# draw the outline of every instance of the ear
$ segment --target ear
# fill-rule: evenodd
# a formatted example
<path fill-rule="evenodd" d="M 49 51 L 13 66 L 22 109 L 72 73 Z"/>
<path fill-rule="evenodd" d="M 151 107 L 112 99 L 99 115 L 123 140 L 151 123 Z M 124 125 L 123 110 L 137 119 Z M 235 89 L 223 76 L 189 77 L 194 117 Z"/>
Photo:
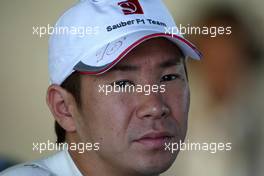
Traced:
<path fill-rule="evenodd" d="M 74 97 L 71 94 L 61 87 L 57 85 L 50 85 L 47 91 L 46 102 L 55 119 L 58 123 L 64 130 L 68 132 L 72 132 L 76 131 L 76 126 L 74 122 L 74 112 L 75 112 L 74 108 L 77 108 L 76 105 Z"/>

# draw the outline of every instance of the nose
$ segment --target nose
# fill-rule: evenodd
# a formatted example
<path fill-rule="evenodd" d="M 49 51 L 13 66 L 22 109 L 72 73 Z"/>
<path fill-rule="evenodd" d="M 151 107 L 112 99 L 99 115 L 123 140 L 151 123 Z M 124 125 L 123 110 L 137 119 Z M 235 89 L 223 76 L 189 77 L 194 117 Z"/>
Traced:
<path fill-rule="evenodd" d="M 158 119 L 162 118 L 166 118 L 170 113 L 170 109 L 164 102 L 164 100 L 162 100 L 162 96 L 158 93 L 152 93 L 149 95 L 140 95 L 139 99 L 141 100 L 140 103 L 137 108 L 136 112 L 136 116 L 141 119 L 146 118 Z"/>

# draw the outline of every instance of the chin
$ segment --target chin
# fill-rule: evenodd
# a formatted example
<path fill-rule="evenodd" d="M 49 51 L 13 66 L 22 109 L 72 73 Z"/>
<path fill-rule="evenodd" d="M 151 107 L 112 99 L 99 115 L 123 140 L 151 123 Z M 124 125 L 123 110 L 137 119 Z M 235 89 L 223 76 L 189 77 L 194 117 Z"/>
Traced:
<path fill-rule="evenodd" d="M 166 152 L 168 153 L 157 154 L 148 158 L 141 159 L 137 164 L 139 164 L 138 167 L 138 171 L 143 175 L 158 175 L 168 170 L 171 166 L 175 160 L 177 156 L 178 152 L 176 152 L 173 154 Z"/>

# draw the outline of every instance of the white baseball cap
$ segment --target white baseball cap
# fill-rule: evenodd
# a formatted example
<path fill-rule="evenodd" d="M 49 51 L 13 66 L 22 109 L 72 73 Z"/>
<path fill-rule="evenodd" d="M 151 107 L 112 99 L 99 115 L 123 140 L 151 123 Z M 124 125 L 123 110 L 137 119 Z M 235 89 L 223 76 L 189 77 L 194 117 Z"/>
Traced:
<path fill-rule="evenodd" d="M 175 34 L 175 31 L 179 31 L 171 15 L 161 0 L 82 0 L 64 13 L 59 19 L 54 27 L 54 31 L 49 40 L 49 71 L 51 83 L 60 85 L 72 72 L 77 71 L 87 74 L 101 74 L 112 68 L 116 64 L 129 52 L 134 48 L 143 42 L 149 39 L 159 37 L 164 37 L 170 40 L 178 46 L 186 57 L 190 57 L 196 59 L 200 59 L 201 53 L 197 50 L 195 46 L 185 39 L 179 32 Z M 169 32 L 173 28 L 174 34 Z"/>

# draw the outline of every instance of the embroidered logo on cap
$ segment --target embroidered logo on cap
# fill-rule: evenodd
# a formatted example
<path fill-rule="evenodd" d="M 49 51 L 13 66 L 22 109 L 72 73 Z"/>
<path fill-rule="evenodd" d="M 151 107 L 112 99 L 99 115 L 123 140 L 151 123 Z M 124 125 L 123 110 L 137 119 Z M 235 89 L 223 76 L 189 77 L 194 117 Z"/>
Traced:
<path fill-rule="evenodd" d="M 125 15 L 136 14 L 144 14 L 143 10 L 138 0 L 126 0 L 128 1 L 123 1 L 118 3 L 118 4 L 121 8 L 123 12 Z"/>

